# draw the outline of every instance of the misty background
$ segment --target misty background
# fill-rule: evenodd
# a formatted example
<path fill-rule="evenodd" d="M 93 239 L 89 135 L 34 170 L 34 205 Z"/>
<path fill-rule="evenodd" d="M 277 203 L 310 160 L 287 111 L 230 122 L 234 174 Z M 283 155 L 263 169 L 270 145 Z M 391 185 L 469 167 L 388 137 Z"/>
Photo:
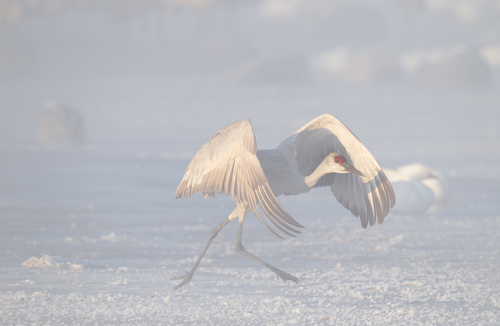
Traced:
<path fill-rule="evenodd" d="M 405 1 L 278 1 L 218 1 L 214 0 L 170 1 L 83 1 L 29 0 L 26 1 L 0 1 L 0 149 L 37 148 L 37 134 L 44 111 L 54 102 L 79 111 L 84 118 L 87 147 L 119 142 L 126 147 L 137 141 L 160 142 L 164 152 L 180 152 L 182 148 L 172 137 L 195 138 L 197 143 L 227 124 L 244 117 L 252 119 L 260 148 L 274 146 L 289 133 L 317 115 L 328 112 L 334 114 L 351 128 L 360 139 L 369 142 L 371 133 L 384 133 L 384 144 L 380 144 L 380 150 L 389 147 L 398 152 L 410 146 L 418 152 L 418 139 L 422 137 L 455 137 L 438 132 L 442 123 L 455 124 L 457 133 L 464 133 L 481 143 L 494 141 L 498 145 L 498 115 L 500 71 L 500 4 L 496 1 L 409 0 Z M 376 126 L 370 125 L 374 115 L 394 117 L 396 122 L 405 125 L 406 144 L 390 144 L 396 140 L 389 124 Z M 285 125 L 287 132 L 272 134 L 277 125 Z M 445 149 L 436 147 L 435 156 Z"/>
<path fill-rule="evenodd" d="M 0 324 L 202 324 L 239 325 L 278 324 L 407 325 L 426 324 L 498 325 L 500 316 L 500 186 L 500 2 L 496 0 L 142 0 L 0 0 Z M 383 224 L 361 229 L 358 219 L 340 205 L 325 187 L 300 195 L 277 198 L 290 215 L 306 227 L 298 237 L 279 240 L 248 214 L 243 242 L 248 251 L 299 278 L 300 284 L 277 282 L 274 273 L 234 252 L 238 223 L 229 223 L 214 241 L 191 282 L 176 292 L 171 291 L 178 281 L 169 279 L 191 269 L 209 234 L 235 207 L 228 195 L 207 201 L 200 193 L 185 200 L 175 200 L 176 189 L 192 156 L 221 128 L 244 117 L 251 120 L 259 148 L 274 148 L 292 132 L 321 114 L 331 113 L 348 126 L 385 169 L 420 162 L 447 181 L 446 201 L 420 215 L 389 213 Z"/>

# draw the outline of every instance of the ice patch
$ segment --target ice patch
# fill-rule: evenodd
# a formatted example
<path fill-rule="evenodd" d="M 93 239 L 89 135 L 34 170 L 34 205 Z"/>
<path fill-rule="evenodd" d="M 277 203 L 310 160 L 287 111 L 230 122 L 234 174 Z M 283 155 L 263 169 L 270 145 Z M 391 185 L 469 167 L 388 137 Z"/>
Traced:
<path fill-rule="evenodd" d="M 119 279 L 113 282 L 110 282 L 109 284 L 114 286 L 121 285 L 126 285 L 128 284 L 128 280 L 125 278 L 123 279 Z"/>
<path fill-rule="evenodd" d="M 22 263 L 23 266 L 28 268 L 39 267 L 49 267 L 53 266 L 53 264 L 52 257 L 48 256 L 49 255 L 45 255 L 40 258 L 35 257 L 31 257 L 27 260 Z"/>
<path fill-rule="evenodd" d="M 117 243 L 118 241 L 118 239 L 114 232 L 110 233 L 109 235 L 105 235 L 101 236 L 101 239 L 105 241 L 108 241 L 113 243 Z"/>
<path fill-rule="evenodd" d="M 70 237 L 65 237 L 62 241 L 63 243 L 71 245 L 79 245 L 80 243 L 80 242 Z"/>
<path fill-rule="evenodd" d="M 22 263 L 22 266 L 28 268 L 59 268 L 64 270 L 77 271 L 81 271 L 86 267 L 90 267 L 101 266 L 95 263 L 90 260 L 71 258 L 64 258 L 57 256 L 44 255 L 40 258 L 36 257 L 31 257 Z"/>
<path fill-rule="evenodd" d="M 398 235 L 393 237 L 389 240 L 388 244 L 390 245 L 394 245 L 399 244 L 403 241 L 404 237 L 404 235 Z"/>
<path fill-rule="evenodd" d="M 96 239 L 91 238 L 86 236 L 86 237 L 83 238 L 83 239 L 86 243 L 90 243 L 94 244 L 97 243 L 98 240 Z"/>
<path fill-rule="evenodd" d="M 210 229 L 207 226 L 203 225 L 186 225 L 184 228 L 185 231 L 207 231 Z"/>
<path fill-rule="evenodd" d="M 126 267 L 119 267 L 116 272 L 118 274 L 121 272 L 127 272 L 128 270 L 128 268 Z"/>
<path fill-rule="evenodd" d="M 15 301 L 22 301 L 26 300 L 27 296 L 26 298 L 26 293 L 23 291 L 19 291 L 14 294 L 13 299 Z"/>
<path fill-rule="evenodd" d="M 71 264 L 70 266 L 70 270 L 77 271 L 83 270 L 83 266 L 79 264 Z"/>

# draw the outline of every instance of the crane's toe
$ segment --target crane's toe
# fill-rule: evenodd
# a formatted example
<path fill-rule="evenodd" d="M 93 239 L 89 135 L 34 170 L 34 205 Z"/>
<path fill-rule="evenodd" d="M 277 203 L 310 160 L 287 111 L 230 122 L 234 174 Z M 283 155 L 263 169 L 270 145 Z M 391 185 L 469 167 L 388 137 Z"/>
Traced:
<path fill-rule="evenodd" d="M 299 279 L 298 278 L 287 273 L 281 270 L 277 269 L 276 270 L 272 270 L 276 273 L 278 279 L 281 279 L 286 283 L 287 280 L 292 281 L 296 283 L 298 283 Z"/>
<path fill-rule="evenodd" d="M 174 287 L 174 291 L 179 288 L 186 284 L 191 280 L 194 273 L 189 272 L 191 273 L 186 272 L 186 275 L 169 278 L 172 280 L 184 279 L 183 280 L 183 281 Z"/>

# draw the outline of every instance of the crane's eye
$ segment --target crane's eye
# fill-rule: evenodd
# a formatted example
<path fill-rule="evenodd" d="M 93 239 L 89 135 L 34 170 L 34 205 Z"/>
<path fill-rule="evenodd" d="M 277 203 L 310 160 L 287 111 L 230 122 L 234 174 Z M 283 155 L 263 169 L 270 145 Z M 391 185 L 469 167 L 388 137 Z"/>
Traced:
<path fill-rule="evenodd" d="M 345 160 L 342 156 L 338 156 L 334 158 L 334 162 L 341 165 L 345 164 Z"/>

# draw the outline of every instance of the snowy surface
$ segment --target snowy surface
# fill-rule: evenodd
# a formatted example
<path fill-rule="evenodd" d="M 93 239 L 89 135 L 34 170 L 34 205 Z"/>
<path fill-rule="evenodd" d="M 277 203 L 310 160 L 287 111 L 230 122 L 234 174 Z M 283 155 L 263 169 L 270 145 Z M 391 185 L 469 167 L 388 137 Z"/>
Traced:
<path fill-rule="evenodd" d="M 44 25 L 41 21 L 9 26 L 0 36 L 9 40 L 19 37 L 19 44 L 32 49 L 38 66 L 30 70 L 0 77 L 0 325 L 83 325 L 104 324 L 157 325 L 289 325 L 499 325 L 500 321 L 500 90 L 497 70 L 492 69 L 492 85 L 478 89 L 417 89 L 403 82 L 357 85 L 321 76 L 305 85 L 230 85 L 223 82 L 231 67 L 183 69 L 135 67 L 108 61 L 114 52 L 106 48 L 98 55 L 92 50 L 81 53 L 98 32 L 76 27 L 79 17 Z M 192 156 L 218 129 L 245 116 L 252 121 L 259 148 L 276 147 L 289 133 L 324 112 L 336 115 L 370 149 L 382 166 L 393 168 L 419 161 L 447 177 L 452 188 L 450 201 L 425 215 L 413 216 L 389 214 L 382 225 L 362 229 L 358 220 L 339 204 L 327 189 L 317 189 L 303 195 L 278 198 L 286 210 L 305 227 L 297 238 L 278 239 L 249 214 L 245 221 L 243 244 L 253 254 L 299 278 L 299 284 L 279 281 L 272 272 L 235 252 L 237 222 L 230 223 L 219 233 L 190 283 L 174 292 L 177 282 L 169 279 L 189 271 L 205 243 L 211 230 L 234 209 L 234 202 L 219 194 L 216 200 L 206 200 L 200 193 L 186 200 L 175 200 L 175 191 Z M 86 120 L 86 145 L 68 150 L 41 150 L 36 144 L 37 123 L 46 100 L 58 100 L 80 111 Z M 264 57 L 267 48 L 280 47 L 287 51 L 285 32 L 274 23 L 261 26 L 259 18 L 251 25 L 254 10 L 231 8 L 239 12 L 240 22 L 232 30 L 243 29 L 253 45 L 253 57 Z M 411 30 L 404 22 L 409 12 L 396 15 L 388 1 L 375 12 L 388 12 L 389 26 L 404 25 L 396 34 Z M 428 48 L 447 46 L 442 29 L 435 35 L 427 29 L 417 45 Z M 66 47 L 49 31 L 63 27 L 84 43 Z M 417 22 L 427 19 L 450 33 L 458 22 L 449 23 L 448 18 L 428 18 L 421 12 L 412 15 Z M 500 42 L 499 36 L 491 35 L 487 18 L 468 27 L 474 32 L 485 31 L 491 42 Z M 134 55 L 144 59 L 149 52 L 128 53 L 125 47 L 123 62 L 130 63 Z M 453 40 L 472 44 L 473 35 L 456 33 Z M 192 26 L 182 13 L 175 16 L 180 27 Z M 320 56 L 322 50 L 304 41 L 301 46 Z M 251 26 L 272 31 L 268 34 L 251 34 Z M 136 38 L 139 33 L 133 20 L 127 27 Z M 303 20 L 293 25 L 288 17 L 285 23 L 300 29 Z M 209 12 L 202 23 L 211 22 Z M 336 35 L 337 46 L 344 40 Z"/>
<path fill-rule="evenodd" d="M 249 251 L 300 278 L 299 284 L 278 282 L 272 272 L 238 254 L 234 249 L 238 223 L 231 223 L 218 235 L 191 282 L 176 292 L 171 291 L 176 282 L 169 279 L 190 269 L 213 227 L 222 221 L 233 209 L 233 202 L 221 196 L 216 200 L 206 200 L 200 195 L 184 200 L 174 200 L 175 189 L 191 156 L 203 142 L 193 145 L 188 140 L 194 128 L 189 126 L 173 140 L 168 138 L 131 145 L 123 142 L 124 149 L 96 145 L 68 151 L 11 150 L 0 153 L 2 184 L 0 237 L 1 259 L 0 324 L 87 324 L 92 323 L 169 324 L 293 324 L 475 324 L 494 325 L 500 323 L 500 236 L 498 151 L 482 150 L 481 143 L 490 141 L 499 149 L 500 141 L 480 134 L 446 138 L 438 135 L 454 132 L 458 124 L 432 121 L 446 130 L 428 130 L 426 139 L 412 135 L 399 121 L 387 115 L 376 114 L 374 118 L 348 124 L 384 164 L 417 159 L 428 161 L 452 174 L 453 198 L 438 211 L 421 216 L 388 216 L 384 223 L 364 230 L 357 219 L 337 203 L 327 189 L 320 189 L 295 197 L 280 197 L 281 204 L 307 228 L 295 239 L 279 240 L 251 216 L 246 218 L 244 243 Z M 305 122 L 320 112 L 298 112 L 288 119 L 290 126 L 267 131 L 284 135 L 295 129 L 295 121 Z M 461 159 L 469 150 L 461 147 L 465 142 L 477 149 L 474 155 Z M 338 115 L 356 121 L 355 113 L 339 110 Z M 306 106 L 310 98 L 302 95 L 294 104 Z M 259 132 L 267 127 L 254 122 L 259 142 Z M 409 147 L 426 149 L 417 155 Z M 448 148 L 450 153 L 438 153 L 441 148 Z M 265 104 L 263 100 L 254 102 L 256 107 Z M 211 132 L 199 136 L 208 140 Z M 224 117 L 220 127 L 230 120 Z M 383 124 L 387 130 L 377 130 Z"/>

